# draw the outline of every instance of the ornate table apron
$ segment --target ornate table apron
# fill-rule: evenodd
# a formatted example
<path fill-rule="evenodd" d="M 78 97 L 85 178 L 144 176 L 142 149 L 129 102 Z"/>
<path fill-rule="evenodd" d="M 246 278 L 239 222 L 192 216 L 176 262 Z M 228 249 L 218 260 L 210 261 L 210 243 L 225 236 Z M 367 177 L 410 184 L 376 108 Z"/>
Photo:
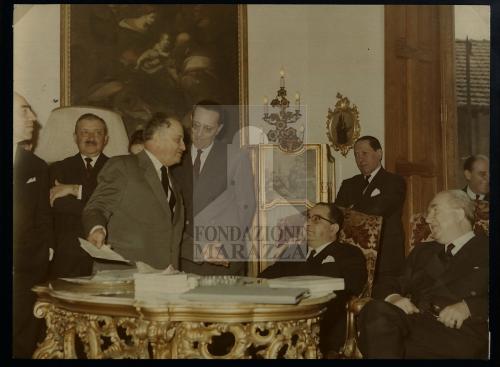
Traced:
<path fill-rule="evenodd" d="M 138 358 L 142 359 L 183 358 L 320 358 L 319 344 L 319 318 L 331 296 L 304 300 L 296 305 L 181 302 L 158 304 L 150 304 L 125 297 L 83 295 L 76 293 L 55 291 L 46 286 L 38 286 L 33 289 L 39 297 L 33 312 L 36 317 L 45 319 L 47 327 L 46 337 L 33 354 L 33 358 L 77 358 L 76 338 L 80 338 L 85 356 L 92 359 L 111 358 Z M 220 345 L 217 350 L 215 339 Z"/>

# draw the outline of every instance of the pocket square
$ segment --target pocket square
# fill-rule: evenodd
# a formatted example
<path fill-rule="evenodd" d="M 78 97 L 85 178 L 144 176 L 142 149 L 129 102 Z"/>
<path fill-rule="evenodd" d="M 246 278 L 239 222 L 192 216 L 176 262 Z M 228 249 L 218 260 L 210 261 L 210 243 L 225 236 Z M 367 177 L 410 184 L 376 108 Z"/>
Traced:
<path fill-rule="evenodd" d="M 479 266 L 474 266 L 473 268 L 474 270 L 478 270 L 479 268 Z"/>
<path fill-rule="evenodd" d="M 373 197 L 374 197 L 380 194 L 381 193 L 379 189 L 377 188 L 376 188 L 371 192 L 370 196 Z"/>
<path fill-rule="evenodd" d="M 330 263 L 335 262 L 335 260 L 333 256 L 329 255 L 324 259 L 323 260 L 321 264 Z"/>
<path fill-rule="evenodd" d="M 31 183 L 36 182 L 36 177 L 32 177 L 30 178 L 26 181 L 26 185 L 27 184 Z"/>

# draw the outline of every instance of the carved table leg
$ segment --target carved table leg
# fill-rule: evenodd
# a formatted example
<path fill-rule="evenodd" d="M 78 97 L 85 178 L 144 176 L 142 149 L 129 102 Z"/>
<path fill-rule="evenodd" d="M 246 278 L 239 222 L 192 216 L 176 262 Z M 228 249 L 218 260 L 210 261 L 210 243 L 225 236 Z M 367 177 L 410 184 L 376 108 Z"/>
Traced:
<path fill-rule="evenodd" d="M 43 359 L 64 358 L 64 345 L 63 332 L 64 328 L 62 326 L 61 321 L 55 313 L 55 308 L 52 304 L 44 302 L 36 302 L 34 309 L 34 315 L 38 318 L 45 318 L 47 329 L 46 336 L 43 342 L 39 344 L 33 355 L 33 359 Z"/>

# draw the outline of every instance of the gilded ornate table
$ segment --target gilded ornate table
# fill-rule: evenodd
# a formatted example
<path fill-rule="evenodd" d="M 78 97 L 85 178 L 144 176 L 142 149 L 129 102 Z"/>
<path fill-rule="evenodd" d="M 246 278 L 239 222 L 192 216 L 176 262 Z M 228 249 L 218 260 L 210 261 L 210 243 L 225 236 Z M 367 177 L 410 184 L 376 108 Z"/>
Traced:
<path fill-rule="evenodd" d="M 46 319 L 47 331 L 44 341 L 38 345 L 33 358 L 79 358 L 82 353 L 88 358 L 278 358 L 321 358 L 318 347 L 319 337 L 319 316 L 325 309 L 326 304 L 335 295 L 306 299 L 295 305 L 232 303 L 213 303 L 179 300 L 160 303 L 134 300 L 133 293 L 111 294 L 100 294 L 94 291 L 76 291 L 54 289 L 47 284 L 32 288 L 39 295 L 33 311 L 36 317 Z M 225 347 L 215 351 L 216 339 L 225 341 Z M 77 338 L 81 341 L 79 353 L 75 343 Z"/>

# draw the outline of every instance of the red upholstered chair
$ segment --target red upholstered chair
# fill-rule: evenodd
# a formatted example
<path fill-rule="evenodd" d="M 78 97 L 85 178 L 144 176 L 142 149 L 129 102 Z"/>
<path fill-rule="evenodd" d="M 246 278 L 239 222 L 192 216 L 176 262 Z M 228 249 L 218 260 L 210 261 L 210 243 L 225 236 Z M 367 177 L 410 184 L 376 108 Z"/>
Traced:
<path fill-rule="evenodd" d="M 351 209 L 343 209 L 344 213 L 344 224 L 339 237 L 340 241 L 359 247 L 363 253 L 366 259 L 368 277 L 366 285 L 360 295 L 350 300 L 346 306 L 347 310 L 347 316 L 346 339 L 340 354 L 341 358 L 360 358 L 362 357 L 357 346 L 357 337 L 356 318 L 362 308 L 370 299 L 372 291 L 376 263 L 380 240 L 383 218 L 379 216 L 365 214 Z"/>

